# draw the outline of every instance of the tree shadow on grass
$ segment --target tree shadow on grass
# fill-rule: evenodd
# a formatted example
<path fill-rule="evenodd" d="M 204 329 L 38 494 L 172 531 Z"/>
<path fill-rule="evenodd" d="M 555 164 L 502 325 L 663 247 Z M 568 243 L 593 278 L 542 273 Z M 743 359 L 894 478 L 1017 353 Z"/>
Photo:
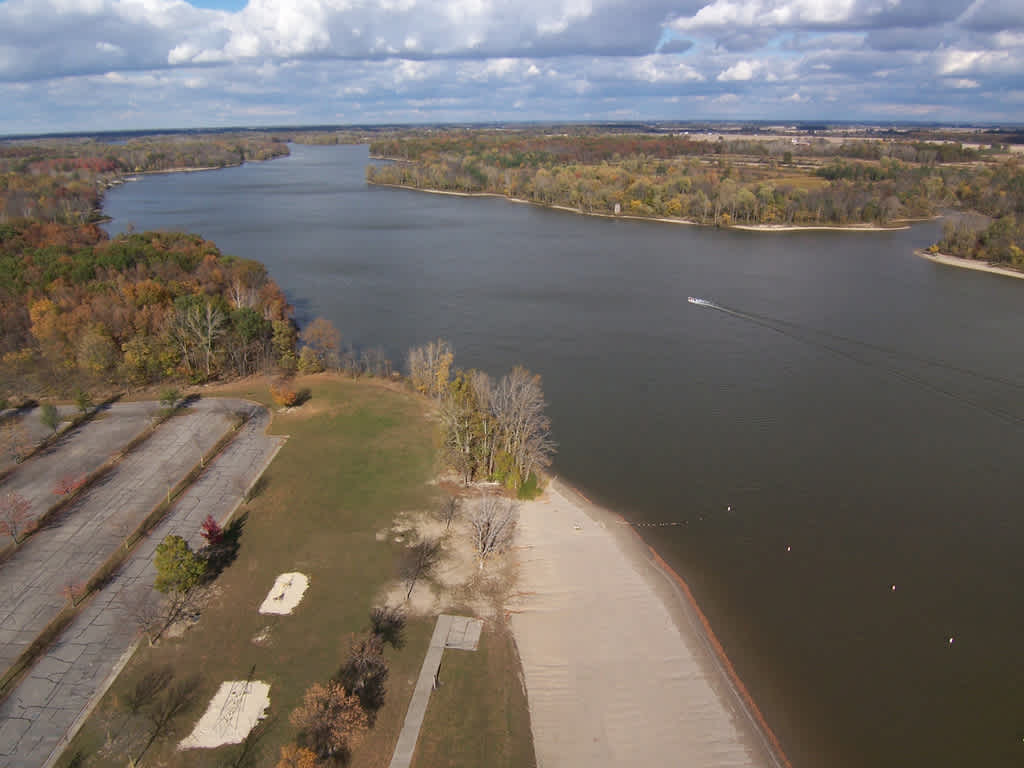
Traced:
<path fill-rule="evenodd" d="M 237 752 L 219 764 L 223 768 L 249 768 L 258 764 L 264 756 L 263 751 L 259 749 L 260 743 L 267 733 L 272 730 L 277 717 L 271 716 L 259 721 L 244 739 Z"/>
<path fill-rule="evenodd" d="M 223 531 L 219 542 L 205 546 L 201 551 L 207 562 L 207 567 L 205 580 L 209 582 L 213 581 L 228 567 L 234 562 L 238 555 L 242 533 L 247 522 L 248 512 L 235 517 Z"/>

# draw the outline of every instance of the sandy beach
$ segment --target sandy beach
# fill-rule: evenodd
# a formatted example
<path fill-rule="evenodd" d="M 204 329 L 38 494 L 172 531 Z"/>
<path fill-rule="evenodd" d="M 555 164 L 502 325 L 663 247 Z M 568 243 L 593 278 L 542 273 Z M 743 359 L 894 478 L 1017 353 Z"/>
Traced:
<path fill-rule="evenodd" d="M 732 768 L 742 766 L 788 767 L 774 738 L 718 647 L 681 580 L 669 572 L 623 519 L 597 508 L 557 479 L 539 500 L 521 504 L 518 540 L 520 565 L 519 590 L 511 605 L 513 631 L 522 661 L 539 767 L 666 766 L 701 768 Z"/>
<path fill-rule="evenodd" d="M 987 262 L 961 258 L 939 253 L 930 253 L 924 250 L 915 250 L 917 255 L 928 260 L 941 264 L 1016 278 L 1024 278 L 1024 272 L 993 265 Z"/>

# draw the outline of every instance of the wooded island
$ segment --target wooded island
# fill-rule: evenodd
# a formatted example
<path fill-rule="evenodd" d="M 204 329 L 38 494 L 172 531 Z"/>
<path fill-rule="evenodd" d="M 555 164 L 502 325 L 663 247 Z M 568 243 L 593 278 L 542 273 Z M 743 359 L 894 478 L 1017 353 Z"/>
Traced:
<path fill-rule="evenodd" d="M 561 206 L 589 214 L 660 218 L 713 226 L 788 227 L 887 227 L 953 210 L 976 211 L 982 217 L 949 225 L 937 249 L 956 256 L 1024 266 L 1024 170 L 1008 146 L 995 142 L 975 147 L 952 141 L 916 138 L 819 137 L 807 134 L 739 136 L 696 134 L 600 133 L 581 127 L 556 134 L 540 129 L 419 130 L 378 139 L 371 144 L 371 154 L 394 162 L 367 167 L 367 181 L 437 191 L 499 195 L 549 206 Z"/>

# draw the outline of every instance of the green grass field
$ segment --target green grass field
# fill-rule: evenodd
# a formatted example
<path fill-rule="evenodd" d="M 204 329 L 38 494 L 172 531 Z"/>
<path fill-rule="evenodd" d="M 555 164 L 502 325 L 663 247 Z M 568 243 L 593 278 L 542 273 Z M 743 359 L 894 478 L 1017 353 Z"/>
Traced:
<path fill-rule="evenodd" d="M 376 540 L 375 533 L 388 526 L 399 511 L 430 506 L 435 492 L 427 482 L 435 472 L 434 427 L 426 415 L 427 401 L 386 384 L 314 377 L 298 382 L 312 390 L 311 400 L 290 414 L 275 414 L 271 432 L 290 436 L 266 474 L 265 489 L 242 510 L 247 514 L 238 559 L 220 576 L 197 624 L 180 638 L 166 638 L 153 648 L 142 646 L 63 755 L 60 766 L 124 766 L 140 752 L 154 729 L 144 707 L 131 715 L 129 703 L 135 683 L 154 670 L 170 666 L 178 681 L 194 676 L 199 684 L 188 706 L 174 718 L 167 734 L 157 738 L 145 753 L 141 765 L 217 767 L 230 765 L 275 766 L 281 746 L 296 738 L 288 717 L 310 683 L 329 680 L 344 661 L 352 635 L 369 629 L 368 614 L 381 587 L 395 576 L 400 544 Z M 251 678 L 271 684 L 269 716 L 248 744 L 179 752 L 174 747 L 192 728 L 221 682 Z M 390 667 L 386 701 L 366 739 L 353 755 L 351 766 L 387 766 L 434 625 L 432 618 L 409 622 L 403 648 L 385 650 Z M 294 615 L 264 617 L 256 611 L 277 575 L 288 570 L 309 575 L 310 586 Z M 254 382 L 217 393 L 267 401 L 266 384 Z M 489 665 L 484 671 L 499 677 L 485 692 L 518 675 L 518 667 L 504 670 Z M 252 639 L 267 629 L 270 642 L 255 644 Z M 528 732 L 524 749 L 533 754 Z"/>
<path fill-rule="evenodd" d="M 439 673 L 439 687 L 433 691 L 411 768 L 526 768 L 535 764 L 526 697 L 519 675 L 520 663 L 508 627 L 497 627 L 487 623 L 476 652 L 445 650 Z"/>

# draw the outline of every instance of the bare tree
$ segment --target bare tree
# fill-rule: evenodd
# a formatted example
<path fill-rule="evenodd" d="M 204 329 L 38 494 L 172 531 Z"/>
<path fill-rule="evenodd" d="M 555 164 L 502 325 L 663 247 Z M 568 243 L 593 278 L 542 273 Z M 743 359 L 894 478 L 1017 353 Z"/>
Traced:
<path fill-rule="evenodd" d="M 148 709 L 148 715 L 153 727 L 150 737 L 136 760 L 138 762 L 157 738 L 169 731 L 172 721 L 191 704 L 199 683 L 199 676 L 193 676 L 186 679 L 171 682 L 165 686 L 161 695 L 150 703 Z"/>
<path fill-rule="evenodd" d="M 21 419 L 13 417 L 5 420 L 0 427 L 0 443 L 5 451 L 15 463 L 19 463 L 31 452 L 33 445 L 27 429 Z"/>
<path fill-rule="evenodd" d="M 190 306 L 186 318 L 187 327 L 197 346 L 203 351 L 205 364 L 205 372 L 207 377 L 211 375 L 213 350 L 214 344 L 225 331 L 227 324 L 227 320 L 223 313 L 208 300 L 202 306 L 194 305 Z"/>
<path fill-rule="evenodd" d="M 445 529 L 449 530 L 452 522 L 458 514 L 459 506 L 459 498 L 453 495 L 449 495 L 444 498 L 441 503 L 439 512 L 441 520 L 445 522 Z"/>
<path fill-rule="evenodd" d="M 388 675 L 388 667 L 383 655 L 383 639 L 375 633 L 356 637 L 351 643 L 349 655 L 338 676 L 340 683 L 352 694 L 358 697 L 363 708 L 369 715 L 376 712 L 383 704 L 386 690 L 385 685 Z"/>
<path fill-rule="evenodd" d="M 419 391 L 436 399 L 440 398 L 448 383 L 451 366 L 454 360 L 454 353 L 449 342 L 443 339 L 439 339 L 422 346 L 410 349 L 408 355 L 408 363 L 411 381 L 414 387 Z"/>
<path fill-rule="evenodd" d="M 469 381 L 478 409 L 482 416 L 480 423 L 481 454 L 485 464 L 484 471 L 485 477 L 490 477 L 494 474 L 495 466 L 495 452 L 497 429 L 497 423 L 494 417 L 493 401 L 494 397 L 494 382 L 487 373 L 475 370 L 470 373 Z"/>
<path fill-rule="evenodd" d="M 539 375 L 533 374 L 524 368 L 517 366 L 499 381 L 492 394 L 491 409 L 499 428 L 498 444 L 511 458 L 522 482 L 530 473 L 549 465 L 556 446 L 550 438 L 550 422 L 545 413 L 545 403 Z"/>
<path fill-rule="evenodd" d="M 372 631 L 381 641 L 391 644 L 395 648 L 401 648 L 404 644 L 404 632 L 406 620 L 405 612 L 398 606 L 385 606 L 374 607 L 370 614 Z"/>
<path fill-rule="evenodd" d="M 481 570 L 489 556 L 506 551 L 513 541 L 518 517 L 518 511 L 515 504 L 495 496 L 481 496 L 470 516 L 473 543 Z"/>
<path fill-rule="evenodd" d="M 468 484 L 473 478 L 475 466 L 473 456 L 475 437 L 474 423 L 477 418 L 477 411 L 471 398 L 463 391 L 447 391 L 440 397 L 439 417 L 444 430 L 446 459 L 461 475 L 464 483 Z"/>
<path fill-rule="evenodd" d="M 33 521 L 30 514 L 30 503 L 25 497 L 14 491 L 7 491 L 0 499 L 0 534 L 10 536 L 16 546 L 20 545 L 28 532 Z"/>
<path fill-rule="evenodd" d="M 421 578 L 429 576 L 439 560 L 440 544 L 437 540 L 423 539 L 407 549 L 402 558 L 400 565 L 400 574 L 407 589 L 406 601 L 411 598 L 411 594 L 417 582 Z"/>
<path fill-rule="evenodd" d="M 267 277 L 265 267 L 257 262 L 251 261 L 239 261 L 233 271 L 227 290 L 231 303 L 236 309 L 243 308 L 255 308 L 259 302 L 260 290 L 266 283 Z"/>

